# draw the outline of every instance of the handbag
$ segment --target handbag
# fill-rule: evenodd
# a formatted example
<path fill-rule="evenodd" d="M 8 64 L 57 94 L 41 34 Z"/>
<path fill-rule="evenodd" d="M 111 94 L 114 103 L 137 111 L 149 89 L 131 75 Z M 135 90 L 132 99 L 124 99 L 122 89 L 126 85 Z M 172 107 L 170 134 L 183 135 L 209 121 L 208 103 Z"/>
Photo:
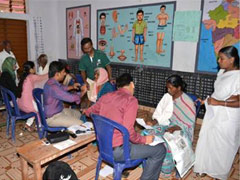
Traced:
<path fill-rule="evenodd" d="M 55 132 L 57 133 L 48 134 L 46 138 L 51 144 L 54 143 L 56 143 L 69 139 L 69 134 L 66 132 Z"/>

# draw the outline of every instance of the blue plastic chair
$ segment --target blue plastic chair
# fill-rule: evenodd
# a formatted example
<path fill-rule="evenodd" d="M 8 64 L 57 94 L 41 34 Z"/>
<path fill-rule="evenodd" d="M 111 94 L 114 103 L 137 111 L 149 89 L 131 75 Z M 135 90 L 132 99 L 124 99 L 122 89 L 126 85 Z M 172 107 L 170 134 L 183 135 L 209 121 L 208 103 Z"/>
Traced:
<path fill-rule="evenodd" d="M 39 88 L 35 88 L 33 91 L 33 96 L 37 105 L 40 119 L 41 121 L 42 126 L 41 127 L 39 130 L 39 136 L 41 140 L 42 138 L 46 137 L 48 131 L 51 132 L 63 131 L 67 129 L 66 127 L 52 127 L 48 126 L 46 119 L 44 110 L 42 96 L 43 98 L 43 89 Z"/>
<path fill-rule="evenodd" d="M 9 90 L 8 89 L 1 86 L 0 87 L 3 98 L 3 100 L 5 104 L 7 111 L 7 126 L 6 133 L 8 138 L 9 134 L 9 128 L 10 124 L 12 125 L 11 128 L 11 133 L 13 142 L 15 142 L 15 124 L 17 120 L 23 119 L 27 119 L 31 117 L 35 117 L 35 120 L 38 127 L 38 122 L 36 113 L 32 112 L 30 113 L 26 113 L 20 110 L 17 104 L 15 95 Z"/>
<path fill-rule="evenodd" d="M 141 163 L 145 161 L 145 159 L 137 159 L 133 160 L 130 158 L 129 139 L 129 133 L 127 129 L 123 126 L 116 122 L 102 116 L 94 114 L 91 114 L 91 118 L 92 117 L 95 130 L 96 137 L 99 150 L 99 154 L 98 161 L 96 169 L 96 175 L 95 180 L 99 179 L 98 178 L 101 165 L 102 161 L 104 161 L 108 163 L 113 166 L 114 170 L 114 180 L 120 180 L 124 169 L 129 168 L 135 167 Z M 114 160 L 112 143 L 114 128 L 118 130 L 122 133 L 123 137 L 124 161 L 116 161 Z"/>
<path fill-rule="evenodd" d="M 193 94 L 187 93 L 187 94 L 193 101 L 195 105 L 196 109 L 196 118 L 198 114 L 201 106 L 201 102 L 198 100 L 197 96 Z"/>

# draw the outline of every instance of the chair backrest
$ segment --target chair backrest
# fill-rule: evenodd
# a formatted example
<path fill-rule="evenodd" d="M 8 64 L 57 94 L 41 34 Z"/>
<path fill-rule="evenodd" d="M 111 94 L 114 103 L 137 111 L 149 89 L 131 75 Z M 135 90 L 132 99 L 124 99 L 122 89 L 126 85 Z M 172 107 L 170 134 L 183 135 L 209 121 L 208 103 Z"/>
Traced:
<path fill-rule="evenodd" d="M 39 88 L 35 88 L 33 91 L 33 96 L 37 105 L 39 113 L 39 116 L 41 120 L 41 122 L 44 127 L 48 127 L 46 120 L 45 113 L 44 114 L 43 99 L 43 89 Z"/>
<path fill-rule="evenodd" d="M 0 86 L 1 91 L 4 103 L 5 103 L 9 116 L 20 116 L 20 112 L 19 108 L 17 104 L 15 95 L 12 93 L 14 92 L 12 92 L 6 88 L 2 86 Z"/>
<path fill-rule="evenodd" d="M 77 82 L 81 84 L 82 86 L 84 83 L 82 76 L 80 74 L 76 74 L 76 76 Z"/>
<path fill-rule="evenodd" d="M 112 145 L 113 133 L 115 129 L 120 131 L 122 133 L 123 137 L 124 160 L 122 163 L 129 161 L 130 161 L 129 148 L 129 135 L 128 131 L 125 127 L 118 123 L 102 116 L 94 114 L 91 114 L 91 118 L 92 117 L 96 135 L 97 140 L 99 149 L 99 153 L 102 159 L 113 164 L 114 164 L 113 149 Z"/>
<path fill-rule="evenodd" d="M 196 109 L 196 118 L 198 114 L 201 106 L 201 102 L 198 100 L 197 96 L 193 94 L 187 93 L 187 94 L 193 101 L 195 105 Z"/>

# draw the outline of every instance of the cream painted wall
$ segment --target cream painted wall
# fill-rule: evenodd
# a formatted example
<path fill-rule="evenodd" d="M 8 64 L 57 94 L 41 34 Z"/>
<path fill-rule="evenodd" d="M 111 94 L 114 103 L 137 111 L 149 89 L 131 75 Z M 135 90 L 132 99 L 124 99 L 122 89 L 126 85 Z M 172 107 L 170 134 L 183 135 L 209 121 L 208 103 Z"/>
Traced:
<path fill-rule="evenodd" d="M 126 6 L 164 2 L 173 1 L 171 0 L 166 0 L 162 1 L 156 0 L 93 0 L 28 0 L 27 2 L 29 11 L 27 15 L 15 15 L 8 13 L 0 13 L 0 17 L 15 19 L 24 19 L 28 21 L 28 42 L 29 50 L 28 54 L 30 60 L 35 60 L 35 42 L 33 21 L 33 17 L 41 17 L 43 24 L 43 36 L 45 53 L 49 56 L 49 61 L 60 59 L 66 59 L 66 8 L 84 5 L 91 4 L 91 37 L 95 46 L 96 42 L 96 13 L 97 9 L 101 9 L 117 7 L 122 7 Z M 173 70 L 188 72 L 194 72 L 197 47 L 197 43 L 185 42 L 174 42 L 173 61 Z M 196 10 L 200 10 L 201 0 L 176 0 L 176 10 L 179 11 Z"/>
<path fill-rule="evenodd" d="M 97 9 L 101 9 L 117 7 L 121 7 L 142 4 L 148 4 L 152 3 L 167 2 L 171 0 L 158 1 L 160 0 L 120 0 L 122 1 L 114 0 L 92 0 L 88 1 L 84 0 L 80 1 L 70 1 L 60 0 L 58 4 L 58 8 L 59 26 L 61 23 L 61 27 L 59 30 L 59 44 L 61 44 L 59 54 L 59 58 L 66 58 L 66 27 L 65 29 L 66 24 L 65 20 L 66 8 L 71 7 L 83 5 L 91 4 L 91 10 L 92 14 L 91 21 L 91 37 L 95 46 L 96 43 L 96 15 Z M 194 72 L 197 47 L 197 43 L 185 42 L 174 42 L 173 60 L 173 64 L 172 66 L 173 70 L 188 72 Z M 176 0 L 176 9 L 177 11 L 200 10 L 201 4 L 201 0 Z"/>

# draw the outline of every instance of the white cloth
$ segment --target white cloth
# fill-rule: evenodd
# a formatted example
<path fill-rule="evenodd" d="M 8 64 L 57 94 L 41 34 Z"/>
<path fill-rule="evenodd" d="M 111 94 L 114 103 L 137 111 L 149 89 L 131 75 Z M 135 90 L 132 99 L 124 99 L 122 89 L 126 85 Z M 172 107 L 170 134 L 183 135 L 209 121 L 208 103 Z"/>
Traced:
<path fill-rule="evenodd" d="M 38 69 L 38 74 L 41 75 L 47 74 L 49 70 L 49 63 L 47 63 L 44 68 L 44 70 L 41 65 Z"/>
<path fill-rule="evenodd" d="M 201 174 L 205 173 L 215 178 L 226 180 L 228 176 L 230 170 L 235 156 L 237 152 L 240 145 L 240 122 L 239 118 L 240 112 L 240 108 L 234 108 L 222 106 L 214 106 L 206 104 L 206 112 L 204 117 L 203 122 L 199 136 L 196 149 L 196 159 L 195 164 L 194 171 Z M 218 100 L 226 100 L 233 95 L 240 94 L 240 70 L 236 70 L 230 71 L 223 73 L 225 71 L 220 70 L 218 74 L 217 78 L 214 84 L 214 92 L 212 95 L 212 97 Z"/>
<path fill-rule="evenodd" d="M 158 104 L 156 110 L 155 108 L 155 112 L 154 112 L 152 117 L 153 121 L 155 119 L 157 120 L 159 125 L 169 125 L 170 123 L 169 119 L 170 119 L 173 113 L 173 101 L 172 96 L 168 93 L 166 93 L 162 98 Z"/>
<path fill-rule="evenodd" d="M 14 56 L 13 52 L 9 51 L 11 52 L 9 53 L 3 49 L 4 50 L 0 52 L 0 70 L 2 73 L 2 65 L 4 61 L 7 57 L 12 57 L 16 59 L 15 54 Z M 16 62 L 16 68 L 15 72 L 16 78 L 16 85 L 18 85 L 17 71 L 19 68 L 18 62 Z"/>
<path fill-rule="evenodd" d="M 37 74 L 40 75 L 48 74 L 49 68 L 49 63 L 47 63 L 44 68 L 44 69 L 40 66 L 38 69 L 38 70 Z M 35 83 L 35 88 L 39 88 L 43 89 L 45 84 L 46 83 L 48 79 L 45 79 L 45 80 Z"/>

